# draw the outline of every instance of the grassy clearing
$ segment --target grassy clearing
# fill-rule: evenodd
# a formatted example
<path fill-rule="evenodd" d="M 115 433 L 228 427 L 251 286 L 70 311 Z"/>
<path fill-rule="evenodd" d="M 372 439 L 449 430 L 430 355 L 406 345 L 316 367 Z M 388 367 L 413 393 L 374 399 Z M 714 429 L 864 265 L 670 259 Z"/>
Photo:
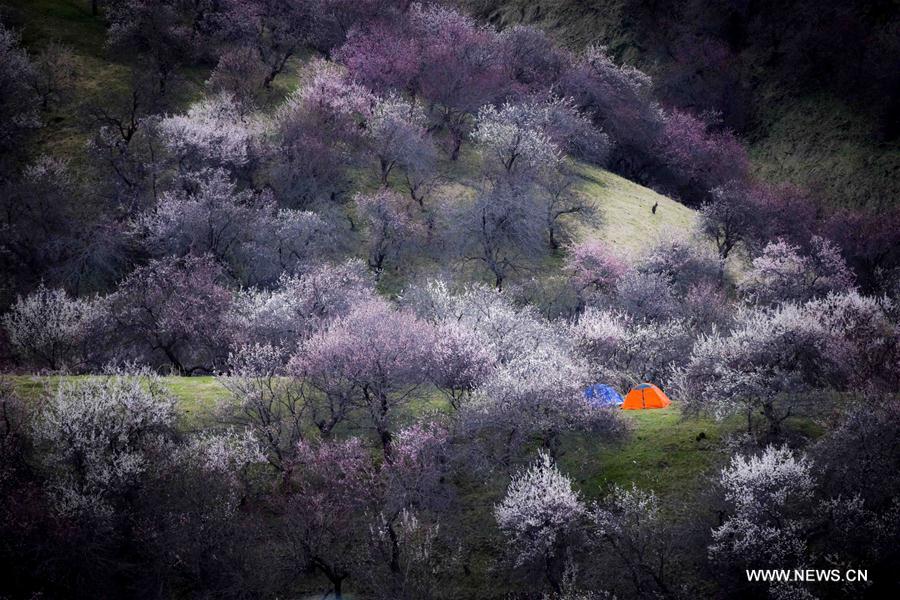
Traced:
<path fill-rule="evenodd" d="M 160 378 L 176 400 L 181 414 L 181 425 L 188 430 L 193 429 L 213 421 L 214 412 L 218 403 L 229 398 L 229 391 L 213 376 L 188 377 L 167 376 Z M 7 377 L 12 383 L 16 391 L 25 398 L 36 399 L 45 392 L 54 390 L 61 381 L 74 382 L 86 380 L 96 376 L 87 375 L 69 376 L 53 376 L 22 375 Z"/>
<path fill-rule="evenodd" d="M 708 473 L 723 460 L 722 441 L 725 436 L 740 428 L 736 420 L 719 422 L 711 419 L 685 419 L 676 406 L 663 409 L 624 412 L 623 417 L 633 425 L 632 435 L 623 442 L 614 445 L 598 443 L 583 435 L 575 436 L 568 440 L 564 448 L 563 468 L 572 473 L 580 473 L 578 483 L 588 497 L 602 496 L 612 485 L 629 486 L 633 483 L 643 489 L 652 489 L 664 500 L 684 498 L 697 491 L 704 483 L 702 476 Z"/>
<path fill-rule="evenodd" d="M 609 444 L 589 435 L 571 434 L 564 442 L 561 463 L 563 468 L 574 476 L 579 486 L 590 497 L 602 496 L 611 484 L 628 485 L 632 482 L 643 488 L 653 489 L 663 497 L 685 495 L 695 488 L 699 478 L 720 460 L 721 454 L 718 449 L 723 436 L 742 427 L 738 419 L 719 422 L 708 419 L 684 419 L 676 406 L 667 409 L 623 412 L 623 418 L 633 424 L 633 434 L 621 443 Z M 191 377 L 167 376 L 160 378 L 179 402 L 185 426 L 189 428 L 211 420 L 217 403 L 229 399 L 229 391 L 213 376 Z M 52 389 L 62 381 L 84 380 L 92 376 L 15 376 L 10 378 L 18 392 L 28 398 L 36 398 L 47 389 Z M 435 392 L 411 403 L 402 418 L 406 420 L 425 413 L 443 412 L 449 409 L 441 394 Z"/>

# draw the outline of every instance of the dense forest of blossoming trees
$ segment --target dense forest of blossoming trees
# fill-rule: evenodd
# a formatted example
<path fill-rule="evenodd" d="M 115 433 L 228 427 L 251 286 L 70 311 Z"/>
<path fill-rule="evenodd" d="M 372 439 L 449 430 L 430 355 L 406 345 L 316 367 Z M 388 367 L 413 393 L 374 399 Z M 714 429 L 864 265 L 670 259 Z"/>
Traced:
<path fill-rule="evenodd" d="M 801 598 L 883 597 L 898 590 L 900 502 L 900 211 L 860 212 L 824 208 L 811 191 L 756 179 L 744 144 L 712 113 L 692 114 L 659 102 L 646 73 L 614 61 L 600 45 L 573 53 L 529 25 L 495 31 L 446 2 L 391 0 L 94 0 L 83 7 L 105 30 L 104 52 L 128 67 L 123 87 L 78 105 L 82 142 L 63 151 L 37 142 L 63 106 L 77 101 L 80 61 L 74 49 L 58 42 L 27 48 L 18 29 L 0 19 L 0 363 L 0 503 L 0 598 L 346 597 L 395 599 L 506 598 L 556 599 L 744 597 Z M 585 400 L 584 387 L 602 381 L 622 390 L 650 380 L 669 392 L 681 417 L 721 428 L 721 436 L 691 440 L 713 456 L 695 486 L 674 497 L 634 483 L 589 485 L 584 471 L 598 446 L 615 449 L 641 435 L 633 418 Z M 652 188 L 697 211 L 693 229 L 671 230 L 628 251 L 596 233 L 609 216 L 579 185 L 600 168 Z M 744 569 L 868 569 L 868 582 L 750 582 Z M 188 413 L 168 385 L 172 377 L 213 376 L 223 392 L 201 417 Z M 26 375 L 43 376 L 39 391 L 22 389 Z M 200 90 L 187 82 L 203 72 Z"/>

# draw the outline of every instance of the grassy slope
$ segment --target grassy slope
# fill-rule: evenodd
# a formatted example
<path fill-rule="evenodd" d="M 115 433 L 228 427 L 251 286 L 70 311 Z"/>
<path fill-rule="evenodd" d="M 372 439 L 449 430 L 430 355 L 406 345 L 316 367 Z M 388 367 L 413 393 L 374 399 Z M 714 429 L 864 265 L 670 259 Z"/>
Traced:
<path fill-rule="evenodd" d="M 89 136 L 84 125 L 84 110 L 104 99 L 125 92 L 130 78 L 128 66 L 107 53 L 105 47 L 105 27 L 101 20 L 91 16 L 89 2 L 79 2 L 75 0 L 2 0 L 0 16 L 6 26 L 14 28 L 21 34 L 23 45 L 31 54 L 35 54 L 53 40 L 72 47 L 76 68 L 75 84 L 69 99 L 42 116 L 45 126 L 37 132 L 37 139 L 33 140 L 32 153 L 36 155 L 44 152 L 76 159 L 84 154 L 83 147 Z"/>
<path fill-rule="evenodd" d="M 78 68 L 73 98 L 45 116 L 46 123 L 33 142 L 33 155 L 45 152 L 69 158 L 76 163 L 85 158 L 84 145 L 92 130 L 84 114 L 86 109 L 128 89 L 130 66 L 105 47 L 105 30 L 102 21 L 90 15 L 90 3 L 85 0 L 0 0 L 0 19 L 20 31 L 25 47 L 34 54 L 51 41 L 58 41 L 73 47 Z M 582 227 L 578 233 L 580 237 L 599 236 L 624 255 L 637 253 L 649 242 L 670 229 L 682 231 L 689 229 L 695 220 L 694 212 L 659 194 L 610 173 L 586 165 L 581 167 L 582 180 L 577 190 L 597 203 L 603 222 L 598 228 Z M 447 189 L 452 197 L 465 192 L 475 166 L 471 152 L 464 152 L 461 160 L 447 167 L 456 189 Z M 206 74 L 201 68 L 182 74 L 178 105 L 185 105 L 202 94 Z M 289 73 L 279 78 L 273 96 L 284 96 L 297 81 L 299 63 L 291 66 Z M 649 208 L 658 201 L 659 208 L 655 216 Z"/>
<path fill-rule="evenodd" d="M 900 195 L 900 145 L 872 143 L 871 131 L 876 125 L 864 107 L 853 107 L 832 96 L 796 96 L 779 89 L 768 89 L 763 85 L 755 93 L 753 124 L 747 136 L 756 173 L 763 177 L 803 185 L 819 192 L 832 203 L 839 205 L 881 207 L 894 205 Z M 459 2 L 498 27 L 524 23 L 538 25 L 569 48 L 582 48 L 590 44 L 606 45 L 618 59 L 653 72 L 654 66 L 643 61 L 643 50 L 634 30 L 624 0 L 555 0 L 551 2 L 534 2 L 530 0 L 462 0 Z"/>
<path fill-rule="evenodd" d="M 601 222 L 599 226 L 581 226 L 578 233 L 582 238 L 597 237 L 605 241 L 617 252 L 624 255 L 638 255 L 655 241 L 670 232 L 687 233 L 695 227 L 697 220 L 696 211 L 654 191 L 607 171 L 586 165 L 581 165 L 580 172 L 582 179 L 577 188 L 578 192 L 591 200 L 601 212 Z M 655 215 L 651 210 L 654 204 L 658 204 Z"/>

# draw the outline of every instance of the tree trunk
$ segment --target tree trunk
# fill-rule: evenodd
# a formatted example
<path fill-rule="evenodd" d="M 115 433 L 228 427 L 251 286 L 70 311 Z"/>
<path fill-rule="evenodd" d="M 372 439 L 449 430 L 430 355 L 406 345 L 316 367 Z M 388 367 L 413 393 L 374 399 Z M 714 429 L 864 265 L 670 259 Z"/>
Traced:
<path fill-rule="evenodd" d="M 454 131 L 451 131 L 451 136 L 453 143 L 451 150 L 450 159 L 454 161 L 458 160 L 459 155 L 462 141 L 462 134 L 458 133 Z"/>
<path fill-rule="evenodd" d="M 387 526 L 389 538 L 391 543 L 391 552 L 390 569 L 392 573 L 399 573 L 401 569 L 400 567 L 399 554 L 399 539 L 392 523 Z"/>
<path fill-rule="evenodd" d="M 556 250 L 560 247 L 557 239 L 556 240 L 555 232 L 555 228 L 551 225 L 549 228 L 549 245 L 552 250 Z"/>
<path fill-rule="evenodd" d="M 545 573 L 547 580 L 555 594 L 561 594 L 562 590 L 562 587 L 560 583 L 557 579 L 554 572 L 554 565 L 551 557 L 547 556 L 545 559 Z"/>
<path fill-rule="evenodd" d="M 379 394 L 379 410 L 380 414 L 378 419 L 377 430 L 382 447 L 385 462 L 390 462 L 392 455 L 391 449 L 392 435 L 388 427 L 387 419 L 389 410 L 387 397 L 383 394 Z"/>

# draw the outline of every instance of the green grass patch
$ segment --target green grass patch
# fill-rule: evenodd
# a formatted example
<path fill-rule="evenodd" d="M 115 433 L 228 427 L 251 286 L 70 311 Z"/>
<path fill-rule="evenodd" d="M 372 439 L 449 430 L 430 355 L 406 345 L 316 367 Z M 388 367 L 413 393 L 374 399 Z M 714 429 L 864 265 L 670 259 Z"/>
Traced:
<path fill-rule="evenodd" d="M 741 427 L 735 420 L 717 421 L 710 419 L 685 419 L 676 406 L 663 409 L 636 411 L 623 411 L 623 417 L 634 426 L 631 435 L 623 442 L 611 444 L 582 435 L 569 436 L 564 445 L 564 454 L 560 462 L 562 469 L 572 475 L 587 496 L 594 498 L 604 496 L 612 485 L 629 486 L 633 483 L 640 488 L 654 491 L 662 500 L 688 498 L 704 484 L 703 476 L 712 472 L 726 458 L 721 450 L 723 437 Z"/>
<path fill-rule="evenodd" d="M 167 376 L 159 378 L 177 401 L 183 428 L 192 429 L 212 421 L 217 404 L 230 398 L 228 390 L 213 376 L 190 377 Z M 13 385 L 17 393 L 28 400 L 37 400 L 45 393 L 54 391 L 61 381 L 72 383 L 99 377 L 92 375 L 62 376 L 38 376 L 20 375 L 6 377 Z"/>

